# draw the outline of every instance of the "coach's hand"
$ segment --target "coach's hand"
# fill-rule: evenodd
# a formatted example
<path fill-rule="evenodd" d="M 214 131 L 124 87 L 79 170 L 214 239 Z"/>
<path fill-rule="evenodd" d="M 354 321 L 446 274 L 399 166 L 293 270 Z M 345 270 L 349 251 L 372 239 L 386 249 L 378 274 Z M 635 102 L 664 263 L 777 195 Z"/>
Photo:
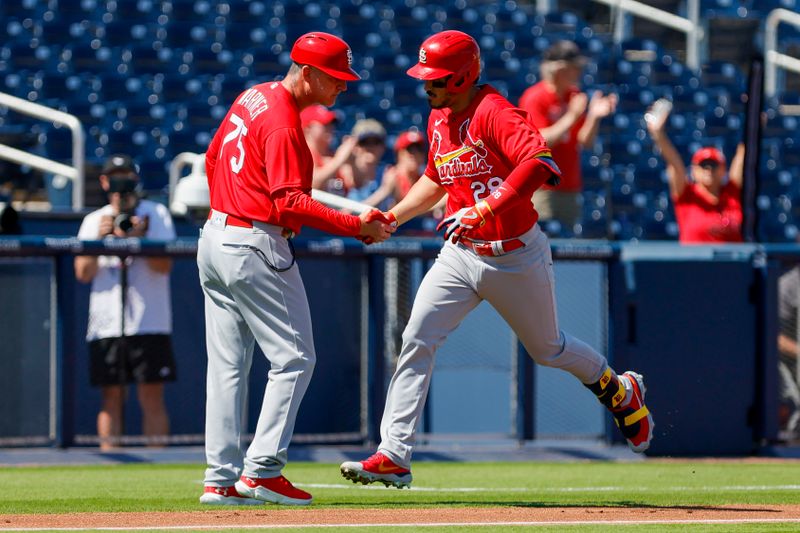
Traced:
<path fill-rule="evenodd" d="M 468 233 L 474 229 L 482 227 L 485 224 L 487 216 L 492 216 L 491 210 L 484 200 L 473 206 L 462 208 L 441 221 L 437 227 L 437 231 L 445 228 L 444 239 L 449 240 L 455 244 Z"/>
<path fill-rule="evenodd" d="M 396 231 L 397 225 L 397 220 L 391 212 L 382 212 L 376 209 L 361 213 L 359 217 L 361 220 L 361 232 L 356 238 L 368 245 L 377 242 L 381 242 L 387 239 Z"/>

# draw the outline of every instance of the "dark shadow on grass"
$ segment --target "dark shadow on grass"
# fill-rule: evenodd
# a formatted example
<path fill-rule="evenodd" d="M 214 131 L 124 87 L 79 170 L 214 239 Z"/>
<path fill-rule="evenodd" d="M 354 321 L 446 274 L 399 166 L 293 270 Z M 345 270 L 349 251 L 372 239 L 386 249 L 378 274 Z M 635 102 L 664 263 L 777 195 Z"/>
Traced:
<path fill-rule="evenodd" d="M 152 463 L 150 460 L 134 454 L 118 451 L 114 451 L 104 452 L 98 451 L 94 454 L 102 458 L 106 461 L 112 461 L 125 464 L 140 463 Z"/>
<path fill-rule="evenodd" d="M 505 507 L 567 509 L 605 509 L 609 508 L 666 510 L 692 512 L 701 511 L 727 512 L 733 514 L 768 512 L 780 513 L 782 510 L 766 507 L 743 508 L 720 505 L 657 505 L 626 501 L 579 503 L 575 503 L 567 505 L 554 503 L 523 501 L 483 501 L 429 500 L 399 501 L 371 502 L 363 500 L 357 503 L 353 502 L 325 502 L 323 506 L 332 508 L 341 507 L 389 508 L 412 508 L 446 506 L 473 507 Z"/>

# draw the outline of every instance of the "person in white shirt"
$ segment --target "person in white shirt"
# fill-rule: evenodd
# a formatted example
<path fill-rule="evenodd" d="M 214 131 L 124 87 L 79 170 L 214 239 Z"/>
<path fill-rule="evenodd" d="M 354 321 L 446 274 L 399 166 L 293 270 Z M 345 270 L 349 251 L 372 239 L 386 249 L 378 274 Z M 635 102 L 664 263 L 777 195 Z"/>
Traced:
<path fill-rule="evenodd" d="M 90 360 L 90 383 L 101 389 L 102 403 L 97 419 L 97 428 L 101 450 L 110 450 L 119 445 L 123 429 L 123 409 L 127 385 L 135 382 L 142 415 L 143 432 L 151 445 L 162 443 L 169 432 L 169 420 L 164 401 L 164 383 L 177 379 L 171 343 L 171 312 L 169 278 L 171 259 L 163 257 L 128 257 L 123 261 L 117 256 L 76 256 L 74 263 L 76 278 L 83 283 L 92 283 L 87 332 Z M 166 206 L 140 198 L 139 176 L 136 165 L 129 155 L 116 154 L 109 157 L 104 165 L 100 178 L 102 188 L 108 194 L 109 204 L 87 215 L 82 222 L 78 236 L 82 241 L 132 237 L 160 240 L 173 240 L 176 232 Z"/>

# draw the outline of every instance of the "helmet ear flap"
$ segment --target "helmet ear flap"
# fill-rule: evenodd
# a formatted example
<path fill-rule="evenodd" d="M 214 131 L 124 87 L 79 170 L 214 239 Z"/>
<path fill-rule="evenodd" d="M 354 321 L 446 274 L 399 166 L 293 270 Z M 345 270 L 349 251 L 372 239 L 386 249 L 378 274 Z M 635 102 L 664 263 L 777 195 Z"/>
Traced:
<path fill-rule="evenodd" d="M 465 92 L 478 81 L 480 74 L 480 62 L 479 58 L 475 58 L 473 62 L 466 67 L 453 74 L 448 81 L 446 89 L 449 93 L 457 94 Z"/>

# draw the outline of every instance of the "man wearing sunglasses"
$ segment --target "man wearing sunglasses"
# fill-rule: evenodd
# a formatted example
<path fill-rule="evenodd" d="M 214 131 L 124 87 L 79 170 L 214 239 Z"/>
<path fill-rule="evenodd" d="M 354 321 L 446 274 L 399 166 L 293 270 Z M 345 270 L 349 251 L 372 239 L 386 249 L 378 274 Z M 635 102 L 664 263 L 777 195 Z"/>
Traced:
<path fill-rule="evenodd" d="M 363 483 L 379 482 L 403 488 L 411 483 L 410 465 L 416 431 L 428 392 L 436 349 L 480 302 L 486 299 L 508 322 L 532 358 L 542 365 L 563 369 L 578 378 L 611 411 L 632 449 L 638 453 L 648 449 L 654 423 L 644 403 L 645 390 L 641 376 L 631 371 L 618 376 L 603 357 L 586 344 L 560 330 L 555 309 L 553 268 L 549 241 L 536 223 L 538 216 L 530 199 L 534 191 L 547 182 L 556 183 L 560 173 L 546 144 L 526 112 L 514 107 L 491 86 L 477 84 L 480 73 L 480 51 L 473 37 L 458 31 L 443 31 L 422 42 L 418 61 L 407 74 L 423 81 L 431 109 L 427 132 L 430 145 L 427 168 L 405 197 L 383 216 L 399 225 L 426 212 L 447 193 L 445 217 L 438 229 L 444 229 L 445 244 L 419 287 L 403 338 L 403 344 L 389 388 L 381 426 L 381 442 L 376 453 L 364 461 L 347 461 L 340 466 L 344 478 Z"/>
<path fill-rule="evenodd" d="M 680 155 L 666 133 L 666 123 L 669 116 L 669 106 L 660 112 L 655 105 L 645 117 L 649 133 L 665 160 L 670 192 L 679 229 L 679 242 L 686 244 L 725 242 L 742 242 L 741 226 L 742 220 L 741 190 L 744 160 L 744 144 L 740 142 L 728 172 L 723 152 L 711 146 L 701 148 L 692 155 L 689 173 Z"/>

